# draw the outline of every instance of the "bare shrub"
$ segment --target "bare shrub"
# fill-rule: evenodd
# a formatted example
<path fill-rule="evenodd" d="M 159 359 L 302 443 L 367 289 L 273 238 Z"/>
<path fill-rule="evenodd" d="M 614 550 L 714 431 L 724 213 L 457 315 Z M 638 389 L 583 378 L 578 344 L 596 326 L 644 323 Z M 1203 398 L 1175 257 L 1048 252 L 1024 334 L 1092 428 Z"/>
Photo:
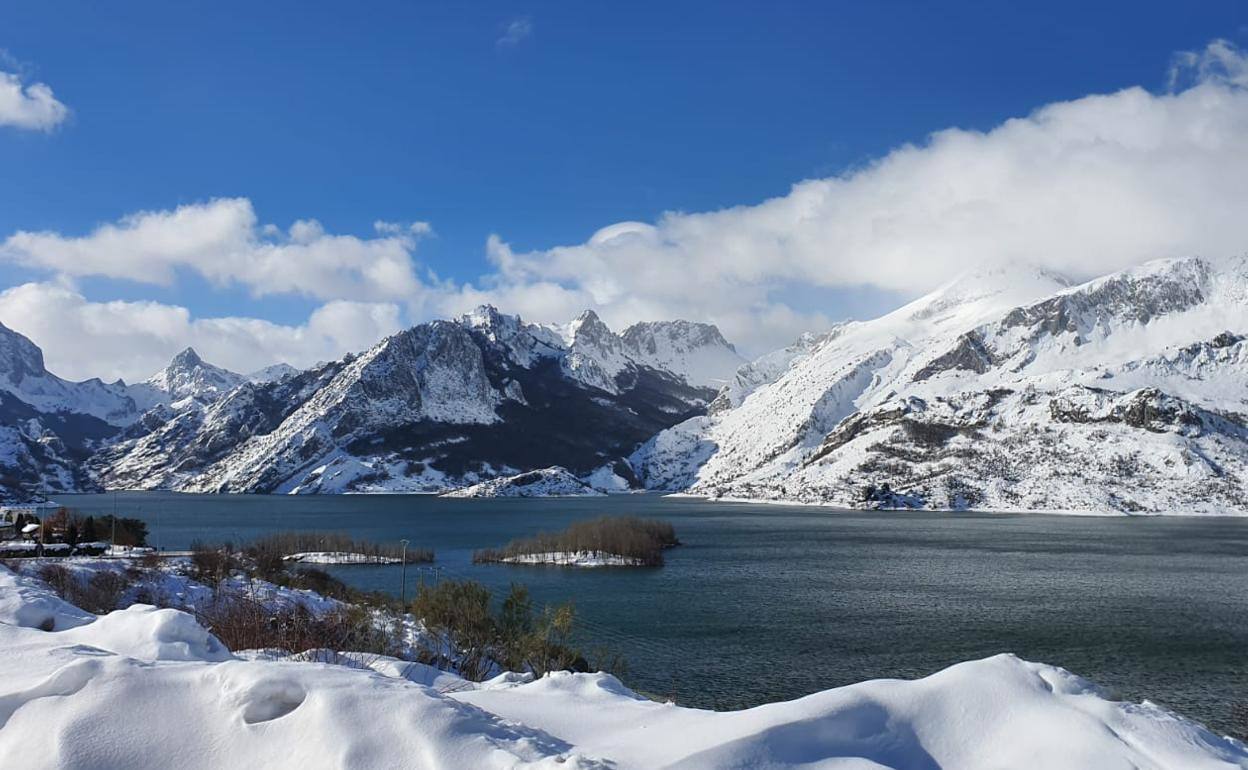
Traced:
<path fill-rule="evenodd" d="M 270 534 L 255 540 L 247 550 L 274 553 L 282 557 L 300 553 L 319 552 L 336 552 L 358 554 L 371 559 L 382 560 L 400 560 L 404 555 L 404 548 L 396 543 L 383 544 L 357 540 L 344 533 L 308 531 L 290 531 Z M 433 562 L 434 556 L 432 549 L 408 546 L 405 553 L 407 564 Z"/>
<path fill-rule="evenodd" d="M 77 581 L 69 569 L 59 564 L 42 564 L 38 570 L 38 577 L 49 585 L 58 596 L 72 603 L 69 597 L 76 591 Z"/>
<path fill-rule="evenodd" d="M 95 614 L 101 614 L 113 611 L 118 608 L 123 595 L 132 583 L 131 579 L 121 573 L 110 570 L 96 572 L 86 579 L 76 575 L 70 569 L 58 564 L 43 564 L 39 570 L 39 577 L 49 585 L 57 595 L 66 601 L 82 609 Z"/>
<path fill-rule="evenodd" d="M 357 598 L 353 590 L 342 581 L 324 570 L 310 567 L 301 567 L 285 576 L 285 583 L 288 587 L 310 590 L 320 595 L 341 600 Z"/>
<path fill-rule="evenodd" d="M 110 570 L 95 572 L 81 587 L 79 595 L 71 602 L 82 609 L 97 614 L 103 614 L 118 609 L 123 595 L 132 582 L 121 574 Z"/>
<path fill-rule="evenodd" d="M 602 517 L 594 520 L 575 522 L 560 533 L 541 533 L 532 537 L 514 540 L 499 549 L 484 549 L 474 552 L 473 562 L 497 562 L 522 556 L 557 553 L 586 553 L 620 556 L 646 566 L 662 566 L 664 549 L 680 544 L 671 524 L 662 521 L 632 517 Z"/>
<path fill-rule="evenodd" d="M 236 594 L 221 594 L 212 602 L 194 611 L 198 620 L 230 649 L 275 649 L 291 654 L 307 654 L 307 659 L 338 663 L 337 657 L 345 652 L 396 656 L 401 652 L 397 637 L 381 623 L 377 623 L 369 609 L 360 607 L 347 607 L 318 615 L 301 605 L 276 609 L 244 596 Z"/>
<path fill-rule="evenodd" d="M 191 546 L 191 573 L 195 579 L 216 588 L 227 577 L 240 568 L 240 563 L 231 543 L 211 545 L 196 540 Z"/>

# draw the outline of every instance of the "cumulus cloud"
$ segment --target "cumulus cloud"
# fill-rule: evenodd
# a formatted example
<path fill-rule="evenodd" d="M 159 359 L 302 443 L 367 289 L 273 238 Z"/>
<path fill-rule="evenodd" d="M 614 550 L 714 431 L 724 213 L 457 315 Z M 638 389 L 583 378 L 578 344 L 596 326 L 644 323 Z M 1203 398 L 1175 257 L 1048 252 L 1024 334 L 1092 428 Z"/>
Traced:
<path fill-rule="evenodd" d="M 24 85 L 19 75 L 0 71 L 0 125 L 29 130 L 49 131 L 66 119 L 69 113 L 68 107 L 56 99 L 51 88 L 43 83 L 35 83 Z"/>
<path fill-rule="evenodd" d="M 296 221 L 285 232 L 273 225 L 261 225 L 249 199 L 233 198 L 181 206 L 173 210 L 139 212 L 100 226 L 85 236 L 67 236 L 60 233 L 19 231 L 0 243 L 0 258 L 30 267 L 42 268 L 67 277 L 100 276 L 167 285 L 175 282 L 178 270 L 191 270 L 219 285 L 245 285 L 255 297 L 277 294 L 293 294 L 316 298 L 372 301 L 416 298 L 423 288 L 415 274 L 412 255 L 416 240 L 431 231 L 426 222 L 406 225 L 377 221 L 375 238 L 330 234 L 314 219 Z"/>
<path fill-rule="evenodd" d="M 510 20 L 504 29 L 503 33 L 496 41 L 496 45 L 500 47 L 514 47 L 532 35 L 533 29 L 532 21 L 526 17 Z"/>
<path fill-rule="evenodd" d="M 459 313 L 485 301 L 537 321 L 565 321 L 588 306 L 617 328 L 638 320 L 684 318 L 714 322 L 748 353 L 762 352 L 842 317 L 844 298 L 865 288 L 903 298 L 929 290 L 968 268 L 1026 262 L 1085 279 L 1151 259 L 1198 254 L 1213 257 L 1248 252 L 1248 55 L 1224 40 L 1174 58 L 1170 91 L 1158 94 L 1136 87 L 1054 103 L 985 131 L 946 129 L 840 175 L 799 182 L 785 195 L 759 203 L 700 213 L 668 212 L 653 222 L 622 222 L 602 228 L 584 243 L 520 252 L 498 234 L 487 241 L 488 272 L 467 285 L 417 278 L 413 256 L 418 239 L 432 232 L 428 224 L 377 223 L 370 238 L 329 234 L 313 219 L 283 229 L 260 224 L 248 200 L 232 199 L 131 216 L 81 237 L 21 231 L 0 244 L 0 257 L 65 276 L 104 275 L 142 281 L 175 281 L 178 270 L 193 270 L 218 283 L 245 285 L 257 296 L 284 293 L 359 303 L 401 304 L 409 321 Z M 264 327 L 265 340 L 317 336 L 310 318 L 307 328 Z M 228 325 L 174 318 L 167 323 L 224 334 Z M 365 319 L 360 326 L 361 348 L 366 331 L 387 325 Z M 278 350 L 275 343 L 242 343 L 243 349 Z"/>
<path fill-rule="evenodd" d="M 934 133 L 921 143 L 901 146 L 871 164 L 837 176 L 800 182 L 785 195 L 757 204 L 704 213 L 669 212 L 653 223 L 626 222 L 604 228 L 584 243 L 517 254 L 497 236 L 487 246 L 497 271 L 473 288 L 460 289 L 461 300 L 497 298 L 503 306 L 526 307 L 539 316 L 544 302 L 561 312 L 581 301 L 617 321 L 679 316 L 717 321 L 728 336 L 756 350 L 782 343 L 800 324 L 818 325 L 821 316 L 838 317 L 833 295 L 862 285 L 913 295 L 931 289 L 969 267 L 1027 261 L 1083 279 L 1158 257 L 1240 254 L 1248 247 L 1248 57 L 1231 43 L 1217 40 L 1202 51 L 1176 56 L 1174 81 L 1186 83 L 1182 89 L 1158 95 L 1137 87 L 1052 104 L 983 132 L 952 128 Z M 830 292 L 823 312 L 803 314 L 788 307 L 786 297 L 815 288 Z"/>
<path fill-rule="evenodd" d="M 401 327 L 401 310 L 396 304 L 335 300 L 316 308 L 303 325 L 289 326 L 253 318 L 229 317 L 195 319 L 185 307 L 145 301 L 92 302 L 70 287 L 55 283 L 26 283 L 0 293 L 0 322 L 34 340 L 44 351 L 48 370 L 70 379 L 102 378 L 109 381 L 123 377 L 128 383 L 144 379 L 165 366 L 173 355 L 191 345 L 206 360 L 244 374 L 281 360 L 302 367 L 366 348 Z"/>

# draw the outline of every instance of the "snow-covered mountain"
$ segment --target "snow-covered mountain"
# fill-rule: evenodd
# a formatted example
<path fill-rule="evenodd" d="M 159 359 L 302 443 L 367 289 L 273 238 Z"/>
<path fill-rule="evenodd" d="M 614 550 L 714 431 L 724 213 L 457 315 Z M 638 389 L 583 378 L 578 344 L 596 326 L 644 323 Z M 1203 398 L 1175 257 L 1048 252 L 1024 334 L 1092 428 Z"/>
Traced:
<path fill-rule="evenodd" d="M 247 380 L 260 383 L 279 380 L 285 377 L 298 374 L 300 370 L 290 364 L 283 362 L 279 362 L 252 372 L 245 376 Z"/>
<path fill-rule="evenodd" d="M 193 408 L 200 408 L 216 400 L 248 380 L 248 378 L 204 361 L 193 348 L 188 347 L 173 358 L 168 366 L 144 382 L 129 386 L 129 392 L 141 410 L 145 411 L 159 405 L 169 406 L 175 411 Z"/>
<path fill-rule="evenodd" d="M 0 391 L 6 391 L 37 411 L 46 413 L 69 412 L 90 415 L 117 426 L 128 424 L 140 413 L 123 382 L 105 383 L 96 378 L 81 382 L 66 381 L 46 370 L 42 351 L 28 338 L 0 324 Z"/>
<path fill-rule="evenodd" d="M 43 494 L 92 488 L 81 464 L 95 448 L 137 417 L 138 411 L 123 382 L 107 384 L 97 379 L 80 382 L 67 381 L 47 371 L 41 350 L 26 337 L 0 324 L 0 499 L 21 501 Z"/>
<path fill-rule="evenodd" d="M 565 327 L 566 335 L 484 306 L 457 320 L 426 323 L 393 335 L 362 354 L 274 380 L 244 382 L 197 409 L 154 408 L 91 462 L 92 470 L 106 487 L 163 488 L 202 491 L 328 492 L 393 490 L 434 491 L 554 465 L 585 475 L 624 456 L 656 432 L 703 410 L 717 391 L 685 381 L 684 370 L 707 376 L 708 348 L 730 347 L 717 332 L 697 325 L 653 325 L 669 341 L 670 364 L 686 368 L 676 372 L 635 359 L 625 342 L 590 312 Z"/>
<path fill-rule="evenodd" d="M 1101 511 L 1248 512 L 1248 260 L 1215 263 L 1193 258 L 1155 262 L 1076 286 L 1048 272 L 1026 268 L 973 272 L 880 319 L 843 325 L 742 368 L 706 414 L 661 432 L 630 458 L 647 486 L 719 496 L 781 499 L 859 506 Z"/>
<path fill-rule="evenodd" d="M 563 361 L 568 375 L 591 386 L 618 393 L 618 380 L 628 381 L 628 371 L 645 367 L 678 376 L 691 386 L 720 389 L 745 361 L 714 325 L 680 320 L 638 323 L 626 328 L 620 336 L 611 331 L 592 310 L 587 310 L 569 325 L 553 330 L 564 339 L 568 352 Z"/>
<path fill-rule="evenodd" d="M 529 471 L 511 476 L 495 478 L 466 487 L 446 492 L 441 496 L 454 498 L 541 497 L 596 496 L 605 494 L 563 468 L 553 467 Z"/>
<path fill-rule="evenodd" d="M 746 362 L 713 324 L 678 321 L 643 322 L 627 327 L 621 335 L 623 346 L 630 358 L 639 364 L 677 374 L 693 385 L 719 388 L 725 385 L 736 370 Z"/>

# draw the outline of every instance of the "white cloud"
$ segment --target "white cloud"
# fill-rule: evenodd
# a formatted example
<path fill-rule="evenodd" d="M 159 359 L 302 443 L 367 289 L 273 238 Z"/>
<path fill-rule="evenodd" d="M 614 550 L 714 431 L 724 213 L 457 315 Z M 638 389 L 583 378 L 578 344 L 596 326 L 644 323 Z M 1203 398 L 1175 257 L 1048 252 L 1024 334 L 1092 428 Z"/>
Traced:
<path fill-rule="evenodd" d="M 131 383 L 146 378 L 167 364 L 171 357 L 187 346 L 193 346 L 205 360 L 245 374 L 280 360 L 302 367 L 371 346 L 381 338 L 401 328 L 400 307 L 391 303 L 332 301 L 317 308 L 302 325 L 288 326 L 253 318 L 193 318 L 186 308 L 153 302 L 92 302 L 70 287 L 53 283 L 28 283 L 0 292 L 0 321 L 34 340 L 44 351 L 49 370 L 69 379 L 84 379 L 97 376 L 109 381 L 120 377 Z"/>
<path fill-rule="evenodd" d="M 533 31 L 532 21 L 526 17 L 521 17 L 510 21 L 504 29 L 503 33 L 496 41 L 496 45 L 500 47 L 514 47 L 532 35 Z"/>
<path fill-rule="evenodd" d="M 1240 49 L 1231 42 L 1218 39 L 1208 44 L 1204 50 L 1180 52 L 1174 55 L 1169 75 L 1169 83 L 1172 91 L 1177 89 L 1187 81 L 1191 83 L 1208 82 L 1220 82 L 1241 87 L 1248 87 L 1248 59 Z"/>
<path fill-rule="evenodd" d="M 23 84 L 21 78 L 16 74 L 0 71 L 0 126 L 8 126 L 21 129 L 49 131 L 65 120 L 69 113 L 68 107 L 56 99 L 51 88 L 43 83 Z"/>
<path fill-rule="evenodd" d="M 832 300 L 821 314 L 801 315 L 788 308 L 788 297 L 821 289 L 831 296 L 864 285 L 911 295 L 928 290 L 968 267 L 1023 260 L 1079 277 L 1089 277 L 1162 256 L 1239 254 L 1248 250 L 1248 57 L 1228 42 L 1216 41 L 1204 50 L 1175 59 L 1190 87 L 1174 93 L 1152 94 L 1138 87 L 1051 104 L 985 132 L 951 129 L 933 133 L 924 143 L 899 147 L 871 165 L 837 176 L 800 182 L 784 197 L 708 213 L 667 213 L 653 224 L 623 223 L 604 228 L 585 243 L 517 254 L 496 236 L 487 246 L 497 273 L 458 293 L 461 299 L 495 299 L 505 307 L 523 307 L 536 317 L 561 314 L 578 301 L 594 307 L 616 323 L 648 317 L 685 317 L 718 321 L 728 337 L 756 350 L 783 343 L 798 323 L 818 324 L 819 315 L 840 316 Z"/>
<path fill-rule="evenodd" d="M 430 225 L 377 222 L 371 238 L 329 234 L 314 220 L 302 220 L 284 230 L 260 223 L 247 199 L 230 199 L 131 216 L 78 238 L 52 233 L 17 233 L 0 244 L 0 257 L 67 276 L 103 275 L 140 281 L 175 282 L 178 270 L 192 270 L 216 282 L 248 286 L 255 295 L 287 293 L 359 303 L 398 303 L 412 320 L 459 313 L 485 301 L 537 321 L 564 321 L 590 306 L 616 329 L 634 321 L 681 317 L 715 322 L 748 352 L 761 352 L 844 316 L 840 302 L 863 286 L 904 296 L 926 291 L 968 267 L 1024 261 L 1086 278 L 1154 258 L 1200 254 L 1214 257 L 1248 250 L 1248 56 L 1226 41 L 1215 41 L 1203 50 L 1175 56 L 1172 91 L 1159 95 L 1137 88 L 1054 103 L 985 131 L 946 129 L 845 174 L 800 182 L 785 195 L 761 203 L 702 213 L 669 212 L 652 223 L 624 222 L 604 227 L 585 243 L 519 252 L 494 235 L 485 246 L 491 271 L 467 286 L 417 277 L 413 256 L 417 239 L 431 233 Z M 269 343 L 240 342 L 241 349 L 270 351 L 319 332 L 252 321 L 215 324 L 176 317 L 163 322 L 226 338 L 238 327 Z M 365 332 L 387 324 L 363 318 L 357 348 L 371 343 Z M 54 337 L 76 351 L 69 333 Z M 115 348 L 122 358 L 138 344 Z"/>
<path fill-rule="evenodd" d="M 104 276 L 165 285 L 174 283 L 178 269 L 191 270 L 220 285 L 238 284 L 248 287 L 255 296 L 294 294 L 324 299 L 347 299 L 365 301 L 416 299 L 423 287 L 415 275 L 412 254 L 418 238 L 431 232 L 426 222 L 410 225 L 376 222 L 377 238 L 328 234 L 317 220 L 298 220 L 284 233 L 274 225 L 260 225 L 249 199 L 235 198 L 181 206 L 173 210 L 139 212 L 100 226 L 86 236 L 75 237 L 53 232 L 18 231 L 0 244 L 0 258 L 26 266 L 46 269 L 63 276 Z"/>

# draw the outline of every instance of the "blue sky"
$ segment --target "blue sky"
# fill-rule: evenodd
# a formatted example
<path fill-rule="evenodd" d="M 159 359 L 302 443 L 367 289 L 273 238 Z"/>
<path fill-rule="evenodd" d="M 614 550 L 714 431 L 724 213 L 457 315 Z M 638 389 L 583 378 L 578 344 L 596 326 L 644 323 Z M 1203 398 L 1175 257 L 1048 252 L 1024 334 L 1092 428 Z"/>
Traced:
<path fill-rule="evenodd" d="M 1214 40 L 1243 44 L 1248 16 L 1242 2 L 1209 2 L 1181 9 L 1162 3 L 728 3 L 575 3 L 73 2 L 50 0 L 0 5 L 0 70 L 51 87 L 69 116 L 49 131 L 0 127 L 0 240 L 24 230 L 73 238 L 137 212 L 161 212 L 222 198 L 248 199 L 258 223 L 285 229 L 298 220 L 317 219 L 326 233 L 375 238 L 374 222 L 429 223 L 433 232 L 408 239 L 415 273 L 426 285 L 453 284 L 458 303 L 361 293 L 343 299 L 394 304 L 401 324 L 463 304 L 466 284 L 521 311 L 558 314 L 586 296 L 618 323 L 664 308 L 696 315 L 702 307 L 645 301 L 618 287 L 597 293 L 562 267 L 561 300 L 544 305 L 497 290 L 500 257 L 486 258 L 491 234 L 514 255 L 545 255 L 556 246 L 585 244 L 600 227 L 623 221 L 656 222 L 665 211 L 709 212 L 787 195 L 797 181 L 849 175 L 904 145 L 950 127 L 986 132 L 1041 107 L 1137 86 L 1162 95 L 1176 53 L 1202 51 Z M 3 286 L 57 281 L 87 302 L 152 302 L 188 310 L 190 318 L 254 318 L 295 327 L 335 297 L 324 291 L 258 289 L 256 283 L 180 265 L 164 284 L 138 280 L 124 270 L 57 270 L 38 259 L 15 257 L 12 243 L 0 266 Z M 931 286 L 845 274 L 830 263 L 827 282 L 789 270 L 759 279 L 773 288 L 742 300 L 761 308 L 750 322 L 708 305 L 702 315 L 730 326 L 764 325 L 777 304 L 789 315 L 745 347 L 763 348 L 801 325 L 878 313 Z M 735 284 L 758 272 L 737 272 Z M 262 346 L 247 361 L 273 351 Z"/>

